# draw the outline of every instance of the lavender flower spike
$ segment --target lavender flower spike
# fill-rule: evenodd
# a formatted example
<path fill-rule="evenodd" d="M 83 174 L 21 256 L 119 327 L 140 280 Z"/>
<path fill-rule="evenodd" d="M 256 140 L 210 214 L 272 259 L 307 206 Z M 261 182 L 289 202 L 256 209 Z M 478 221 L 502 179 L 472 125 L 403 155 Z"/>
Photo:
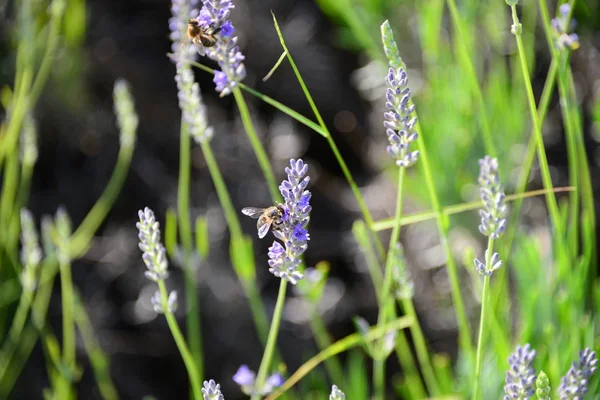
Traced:
<path fill-rule="evenodd" d="M 311 208 L 310 203 L 311 193 L 306 188 L 310 179 L 307 175 L 308 167 L 301 159 L 296 160 L 291 159 L 289 168 L 285 169 L 289 179 L 283 181 L 279 188 L 285 202 L 283 206 L 285 210 L 280 227 L 272 233 L 285 244 L 283 245 L 275 241 L 269 249 L 269 271 L 279 278 L 285 279 L 294 285 L 304 276 L 297 270 L 301 262 L 301 257 L 307 248 L 307 242 L 311 238 L 306 228 L 309 222 Z"/>
<path fill-rule="evenodd" d="M 206 108 L 201 98 L 199 84 L 194 81 L 193 73 L 188 62 L 184 60 L 180 60 L 177 64 L 177 73 L 175 77 L 179 91 L 178 92 L 179 105 L 182 112 L 183 119 L 188 125 L 190 134 L 198 144 L 206 142 L 213 136 L 213 130 L 208 124 L 206 112 Z"/>
<path fill-rule="evenodd" d="M 213 80 L 216 86 L 216 90 L 221 93 L 221 97 L 230 94 L 235 87 L 246 77 L 246 70 L 242 60 L 246 59 L 239 49 L 237 44 L 238 38 L 234 36 L 235 30 L 229 18 L 230 13 L 234 6 L 230 0 L 203 0 L 203 6 L 197 19 L 202 29 L 211 32 L 215 32 L 216 41 L 215 46 L 199 50 L 205 52 L 207 56 L 217 62 L 221 68 L 221 71 L 215 71 L 215 75 Z"/>
<path fill-rule="evenodd" d="M 333 385 L 329 399 L 330 400 L 345 400 L 345 394 L 335 385 Z"/>
<path fill-rule="evenodd" d="M 574 30 L 577 25 L 577 21 L 573 19 L 568 21 L 569 16 L 571 12 L 571 5 L 568 3 L 564 3 L 559 8 L 559 16 L 551 20 L 552 32 L 555 38 L 555 45 L 560 50 L 566 49 L 575 50 L 580 46 L 578 34 L 574 33 L 568 33 L 573 30 Z"/>
<path fill-rule="evenodd" d="M 196 46 L 188 46 L 184 45 L 187 38 L 187 30 L 189 17 L 197 14 L 197 10 L 192 10 L 190 6 L 195 6 L 198 2 L 198 0 L 172 0 L 171 10 L 172 16 L 169 20 L 170 36 L 172 43 L 172 48 L 173 58 L 176 62 L 184 60 L 193 61 L 197 53 L 195 47 Z"/>
<path fill-rule="evenodd" d="M 224 400 L 224 396 L 222 394 L 220 389 L 220 385 L 215 382 L 212 378 L 211 380 L 203 382 L 203 387 L 201 390 L 203 396 L 203 400 Z"/>
<path fill-rule="evenodd" d="M 505 196 L 502 185 L 500 181 L 498 167 L 498 160 L 486 155 L 483 159 L 479 160 L 480 170 L 480 174 L 478 180 L 480 187 L 480 196 L 484 203 L 484 209 L 480 210 L 481 223 L 479 227 L 480 232 L 484 235 L 496 239 L 500 237 L 505 230 L 506 220 L 508 209 L 505 203 Z"/>
<path fill-rule="evenodd" d="M 139 210 L 138 215 L 140 220 L 136 225 L 139 231 L 138 236 L 140 240 L 139 247 L 143 253 L 142 258 L 148 269 L 144 275 L 149 279 L 157 282 L 168 278 L 168 262 L 166 256 L 166 251 L 160 240 L 160 232 L 159 225 L 152 210 L 147 207 L 143 210 Z"/>
<path fill-rule="evenodd" d="M 522 400 L 526 400 L 532 397 L 535 392 L 536 373 L 532 365 L 536 354 L 535 350 L 531 349 L 529 343 L 522 346 L 517 346 L 514 353 L 508 358 L 510 368 L 506 374 L 506 384 L 504 388 L 506 394 L 504 400 L 518 399 Z"/>
<path fill-rule="evenodd" d="M 241 388 L 242 392 L 249 396 L 258 393 L 265 396 L 271 393 L 276 388 L 282 385 L 284 381 L 283 377 L 277 373 L 273 374 L 267 378 L 262 388 L 258 389 L 255 386 L 256 374 L 246 365 L 241 365 L 233 378 L 234 382 L 238 384 Z"/>
<path fill-rule="evenodd" d="M 400 167 L 408 167 L 413 165 L 418 159 L 419 151 L 409 151 L 409 145 L 418 138 L 418 134 L 414 130 L 417 118 L 411 115 L 415 112 L 415 107 L 411 101 L 411 92 L 408 87 L 407 72 L 401 67 L 396 68 L 390 68 L 386 77 L 386 82 L 388 86 L 386 93 L 386 108 L 389 110 L 384 113 L 384 124 L 389 142 L 387 149 L 388 153 L 396 160 L 396 164 Z"/>
<path fill-rule="evenodd" d="M 561 379 L 561 384 L 558 389 L 558 393 L 560 400 L 582 400 L 588 390 L 589 380 L 591 376 L 598 368 L 598 360 L 595 352 L 588 348 L 587 348 L 579 352 L 579 360 L 574 362 L 565 376 Z"/>

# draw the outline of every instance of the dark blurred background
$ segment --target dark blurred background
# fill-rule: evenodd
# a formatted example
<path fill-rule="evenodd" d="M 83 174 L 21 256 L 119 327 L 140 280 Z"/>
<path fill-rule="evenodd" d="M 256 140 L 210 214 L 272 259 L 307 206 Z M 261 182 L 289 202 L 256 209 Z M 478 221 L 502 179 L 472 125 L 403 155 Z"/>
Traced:
<path fill-rule="evenodd" d="M 166 55 L 170 48 L 168 21 L 170 14 L 170 1 L 111 1 L 89 0 L 75 3 L 88 21 L 83 32 L 71 32 L 56 61 L 57 67 L 34 113 L 39 125 L 40 157 L 36 166 L 29 206 L 37 217 L 54 213 L 57 207 L 64 204 L 75 224 L 81 221 L 104 189 L 115 164 L 119 143 L 112 107 L 112 88 L 116 79 L 123 78 L 130 82 L 140 120 L 137 144 L 130 172 L 120 196 L 86 256 L 73 265 L 74 281 L 81 291 L 100 343 L 111 359 L 111 375 L 124 399 L 139 399 L 148 394 L 161 399 L 186 397 L 187 374 L 164 319 L 155 315 L 149 302 L 155 285 L 144 278 L 135 225 L 138 210 L 146 206 L 155 210 L 162 223 L 167 209 L 176 207 L 180 115 L 174 78 L 175 68 Z M 312 113 L 287 62 L 283 63 L 267 83 L 261 80 L 281 55 L 281 47 L 272 24 L 271 9 L 277 16 L 288 45 L 325 120 L 376 218 L 392 215 L 395 192 L 394 184 L 380 168 L 389 163 L 382 151 L 381 97 L 384 92 L 380 65 L 372 65 L 365 54 L 352 46 L 342 22 L 323 13 L 327 1 L 297 0 L 237 0 L 232 16 L 246 60 L 248 75 L 244 83 L 313 119 Z M 376 320 L 376 300 L 364 263 L 350 233 L 352 222 L 360 217 L 356 203 L 325 139 L 253 97 L 246 95 L 255 124 L 280 180 L 290 158 L 302 157 L 310 166 L 313 207 L 310 246 L 305 258 L 308 266 L 325 259 L 332 266 L 322 311 L 335 340 L 353 332 L 351 317 L 359 314 L 371 322 Z M 209 256 L 197 273 L 207 376 L 221 383 L 228 400 L 242 395 L 231 379 L 241 363 L 257 370 L 262 353 L 245 297 L 228 260 L 228 230 L 201 152 L 194 147 L 192 165 L 191 217 L 208 216 L 211 248 Z M 434 222 L 403 228 L 403 241 L 417 287 L 416 306 L 432 349 L 455 356 L 456 330 L 445 270 Z M 215 132 L 212 145 L 236 207 L 269 205 L 268 192 L 231 97 L 219 98 L 209 73 L 196 72 Z M 278 345 L 291 372 L 316 351 L 307 322 L 306 306 L 291 293 L 287 302 Z M 38 346 L 20 377 L 12 398 L 39 398 L 41 388 L 48 386 L 42 349 Z M 582 49 L 572 57 L 578 82 L 595 82 L 600 76 L 598 52 L 599 34 L 582 35 Z M 397 39 L 410 71 L 419 78 L 421 52 L 416 34 L 409 35 L 416 22 L 410 17 L 409 6 L 399 1 L 398 14 L 407 17 L 407 26 L 398 28 Z M 14 50 L 11 46 L 13 4 L 0 2 L 2 38 L 1 84 L 11 84 L 14 70 Z M 586 139 L 595 177 L 598 157 L 595 103 L 600 86 L 590 86 L 584 94 Z M 270 241 L 254 241 L 262 296 L 271 313 L 279 281 L 267 272 L 266 253 Z M 567 185 L 565 144 L 560 137 L 547 143 L 556 186 Z M 466 228 L 453 230 L 458 260 L 466 246 L 482 249 Z M 78 386 L 80 399 L 99 398 L 92 373 L 87 370 Z M 549 61 L 547 50 L 539 49 L 534 86 L 540 92 Z M 476 177 L 477 163 L 458 159 L 450 169 Z M 55 295 L 49 313 L 53 326 L 60 328 L 60 299 Z M 405 201 L 406 212 L 429 208 L 417 198 Z M 582 30 L 596 31 L 600 18 L 591 14 Z M 182 290 L 182 274 L 174 272 L 169 286 Z M 256 222 L 244 217 L 244 230 L 254 236 Z M 555 99 L 548 121 L 561 119 Z M 476 230 L 476 214 L 463 217 Z M 445 204 L 469 200 L 469 196 L 460 195 Z M 184 321 L 185 306 L 177 311 L 181 325 Z M 531 187 L 540 187 L 535 173 Z M 83 350 L 79 361 L 88 366 Z M 470 293 L 467 277 L 464 292 Z"/>

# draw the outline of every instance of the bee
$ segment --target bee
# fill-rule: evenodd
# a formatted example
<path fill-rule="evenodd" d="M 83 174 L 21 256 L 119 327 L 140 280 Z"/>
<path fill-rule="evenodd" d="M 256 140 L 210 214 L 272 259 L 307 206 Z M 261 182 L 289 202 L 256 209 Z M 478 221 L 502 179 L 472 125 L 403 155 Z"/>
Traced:
<path fill-rule="evenodd" d="M 220 27 L 214 28 L 201 25 L 197 19 L 189 19 L 188 23 L 187 34 L 189 39 L 195 44 L 199 47 L 199 52 L 205 48 L 209 48 L 215 45 L 217 40 L 215 35 L 219 33 L 221 29 Z"/>
<path fill-rule="evenodd" d="M 278 230 L 280 226 L 283 222 L 282 218 L 285 212 L 284 206 L 280 204 L 275 206 L 271 206 L 267 208 L 263 208 L 247 207 L 242 209 L 242 213 L 253 218 L 258 219 L 257 224 L 258 235 L 261 239 L 265 237 L 270 227 L 273 226 L 273 231 Z"/>

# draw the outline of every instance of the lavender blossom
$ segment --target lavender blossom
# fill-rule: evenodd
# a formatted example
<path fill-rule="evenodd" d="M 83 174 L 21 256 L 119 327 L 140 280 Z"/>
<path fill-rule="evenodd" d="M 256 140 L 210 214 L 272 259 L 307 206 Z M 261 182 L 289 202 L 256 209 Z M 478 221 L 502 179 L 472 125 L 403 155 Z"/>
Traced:
<path fill-rule="evenodd" d="M 566 49 L 575 50 L 580 46 L 578 34 L 574 33 L 568 33 L 573 30 L 574 30 L 577 25 L 577 21 L 573 19 L 569 21 L 569 16 L 571 12 L 571 4 L 565 3 L 559 7 L 559 16 L 551 20 L 552 29 L 556 45 L 559 50 Z"/>
<path fill-rule="evenodd" d="M 162 300 L 160 291 L 156 291 L 151 300 L 152 305 L 155 312 L 159 314 L 170 313 L 175 312 L 178 306 L 178 297 L 176 291 L 171 291 L 168 296 L 167 301 L 166 308 Z"/>
<path fill-rule="evenodd" d="M 500 237 L 505 229 L 508 208 L 505 204 L 505 196 L 502 185 L 500 181 L 498 167 L 498 160 L 486 155 L 483 159 L 479 160 L 480 170 L 480 174 L 478 180 L 480 187 L 480 196 L 484 203 L 484 209 L 480 210 L 481 223 L 479 227 L 480 232 L 484 235 L 496 239 Z"/>
<path fill-rule="evenodd" d="M 269 394 L 276 388 L 281 386 L 284 381 L 283 377 L 277 373 L 273 374 L 267 378 L 263 387 L 258 390 L 255 387 L 256 374 L 246 365 L 241 365 L 232 379 L 241 387 L 242 392 L 249 396 L 253 395 L 257 392 L 264 396 Z"/>
<path fill-rule="evenodd" d="M 172 42 L 172 58 L 177 62 L 184 60 L 193 61 L 197 54 L 195 46 L 186 46 L 188 21 L 190 17 L 197 15 L 198 11 L 191 8 L 198 3 L 198 0 L 172 0 L 171 10 L 172 16 L 169 20 L 169 27 L 171 32 L 169 36 Z"/>
<path fill-rule="evenodd" d="M 386 20 L 381 26 L 381 34 L 383 45 L 384 51 L 389 62 L 389 66 L 392 68 L 397 69 L 401 67 L 406 67 L 399 53 L 396 41 L 394 39 L 392 30 L 388 20 Z"/>
<path fill-rule="evenodd" d="M 20 137 L 20 148 L 22 164 L 30 168 L 34 166 L 38 157 L 37 128 L 35 120 L 30 114 L 26 114 L 23 120 L 23 125 Z"/>
<path fill-rule="evenodd" d="M 232 9 L 235 7 L 230 0 L 203 0 L 203 6 L 197 19 L 204 30 L 211 32 L 219 32 L 215 34 L 217 40 L 213 47 L 205 48 L 199 45 L 199 50 L 202 55 L 206 54 L 210 58 L 217 62 L 221 68 L 221 71 L 215 71 L 215 75 L 213 80 L 216 86 L 216 90 L 221 93 L 221 97 L 230 94 L 235 87 L 245 78 L 246 74 L 245 64 L 243 64 L 244 56 L 240 51 L 237 44 L 238 38 L 234 36 L 235 30 L 229 18 Z"/>
<path fill-rule="evenodd" d="M 220 389 L 220 385 L 215 382 L 212 378 L 211 380 L 203 382 L 203 387 L 201 390 L 203 396 L 203 400 L 224 400 L 224 396 L 222 394 Z"/>
<path fill-rule="evenodd" d="M 289 168 L 285 169 L 289 179 L 282 181 L 279 189 L 285 201 L 283 205 L 285 212 L 282 218 L 282 223 L 277 230 L 272 231 L 274 235 L 284 243 L 284 245 L 275 241 L 269 249 L 269 271 L 279 278 L 285 279 L 295 285 L 303 276 L 298 270 L 301 260 L 301 255 L 305 252 L 310 236 L 306 228 L 309 222 L 311 208 L 310 203 L 311 193 L 306 188 L 310 179 L 306 174 L 309 167 L 300 159 L 296 160 L 291 159 Z"/>
<path fill-rule="evenodd" d="M 157 282 L 168 278 L 168 262 L 166 256 L 166 251 L 160 240 L 160 232 L 159 225 L 152 210 L 147 207 L 143 210 L 139 210 L 138 215 L 140 220 L 136 225 L 139 231 L 138 237 L 140 241 L 139 246 L 143 253 L 142 258 L 148 269 L 144 275 L 149 279 Z"/>
<path fill-rule="evenodd" d="M 587 348 L 579 352 L 579 360 L 574 362 L 565 376 L 561 379 L 561 383 L 558 389 L 558 395 L 561 400 L 582 400 L 588 390 L 589 379 L 593 373 L 597 370 L 598 362 L 595 352 L 588 348 Z"/>
<path fill-rule="evenodd" d="M 386 108 L 389 110 L 384 113 L 384 124 L 390 145 L 386 147 L 388 152 L 396 161 L 396 164 L 400 167 L 411 167 L 418 159 L 419 151 L 409 151 L 409 145 L 418 138 L 418 134 L 414 130 L 417 118 L 411 115 L 415 112 L 415 105 L 411 103 L 411 92 L 408 87 L 407 72 L 401 67 L 396 68 L 390 68 L 386 77 L 386 82 L 388 86 L 386 93 Z"/>
<path fill-rule="evenodd" d="M 345 400 L 345 394 L 335 385 L 333 385 L 329 399 L 330 400 Z"/>
<path fill-rule="evenodd" d="M 522 346 L 517 346 L 514 353 L 508 359 L 510 368 L 506 374 L 506 384 L 504 388 L 505 392 L 504 400 L 509 400 L 513 399 L 526 400 L 533 396 L 535 392 L 534 388 L 536 379 L 536 374 L 532 365 L 536 354 L 535 350 L 531 349 L 529 343 Z"/>
<path fill-rule="evenodd" d="M 131 147 L 134 145 L 136 132 L 138 125 L 138 117 L 135 110 L 133 98 L 128 84 L 124 79 L 120 79 L 115 82 L 113 91 L 114 111 L 117 117 L 117 121 L 120 131 L 120 140 L 121 146 L 127 147 Z"/>
<path fill-rule="evenodd" d="M 39 241 L 39 237 L 36 229 L 34 220 L 30 211 L 25 208 L 21 208 L 21 241 L 22 245 L 21 256 L 21 261 L 23 265 L 23 269 L 20 278 L 21 283 L 24 291 L 31 292 L 34 290 L 37 284 L 37 272 L 39 264 L 42 258 L 42 252 Z"/>
<path fill-rule="evenodd" d="M 175 77 L 179 91 L 178 94 L 179 104 L 182 114 L 184 122 L 188 124 L 190 134 L 197 144 L 203 143 L 209 141 L 213 134 L 213 130 L 208 124 L 206 112 L 206 108 L 201 98 L 199 84 L 195 82 L 193 73 L 187 61 L 182 60 L 177 63 L 177 73 Z"/>

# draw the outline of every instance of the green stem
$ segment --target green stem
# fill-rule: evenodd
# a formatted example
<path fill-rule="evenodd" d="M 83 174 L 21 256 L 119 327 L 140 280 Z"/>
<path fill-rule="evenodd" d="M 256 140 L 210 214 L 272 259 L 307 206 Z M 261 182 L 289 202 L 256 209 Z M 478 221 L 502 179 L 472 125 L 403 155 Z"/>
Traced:
<path fill-rule="evenodd" d="M 287 282 L 285 279 L 281 279 L 278 295 L 270 328 L 266 346 L 259 368 L 255 383 L 255 390 L 251 397 L 251 400 L 258 400 L 262 398 L 262 396 L 259 392 L 264 385 L 271 363 L 273 356 L 278 335 L 287 288 Z"/>
<path fill-rule="evenodd" d="M 86 252 L 91 240 L 117 199 L 126 177 L 129 170 L 134 149 L 134 144 L 130 145 L 122 145 L 119 151 L 118 159 L 109 181 L 102 194 L 89 212 L 70 238 L 69 245 L 69 251 L 72 258 L 77 258 Z"/>
<path fill-rule="evenodd" d="M 58 43 L 61 23 L 64 7 L 56 6 L 51 3 L 50 8 L 52 11 L 48 36 L 44 38 L 45 42 L 45 51 L 37 74 L 30 92 L 29 93 L 31 104 L 35 104 L 37 101 L 47 81 L 54 64 L 54 57 Z"/>
<path fill-rule="evenodd" d="M 414 342 L 416 353 L 423 376 L 428 389 L 431 396 L 437 396 L 441 394 L 440 388 L 432 366 L 426 341 L 422 330 L 418 321 L 417 314 L 412 299 L 402 299 L 401 303 L 406 315 L 413 318 L 414 322 L 409 328 Z"/>
<path fill-rule="evenodd" d="M 383 357 L 379 357 L 374 361 L 373 368 L 373 387 L 374 393 L 373 400 L 385 400 L 385 360 Z"/>
<path fill-rule="evenodd" d="M 274 203 L 281 203 L 281 197 L 269 159 L 263 146 L 260 141 L 256 132 L 246 103 L 242 93 L 239 87 L 236 87 L 233 92 L 244 127 L 263 174 L 267 182 L 268 188 L 271 198 Z"/>
<path fill-rule="evenodd" d="M 469 55 L 469 50 L 467 46 L 467 41 L 463 31 L 462 22 L 456 4 L 455 0 L 447 0 L 447 4 L 450 11 L 452 21 L 458 37 L 459 50 L 459 59 L 466 74 L 472 90 L 475 95 L 479 110 L 479 114 L 481 119 L 481 123 L 484 145 L 486 153 L 493 157 L 497 157 L 497 152 L 494 145 L 486 109 L 482 90 L 479 84 L 479 80 L 472 61 Z"/>
<path fill-rule="evenodd" d="M 325 137 L 354 195 L 367 225 L 373 236 L 380 257 L 384 257 L 385 249 L 374 229 L 374 221 L 363 197 L 347 165 L 342 156 L 315 103 L 313 98 L 300 73 L 289 50 L 286 45 L 282 34 L 276 19 L 273 14 L 274 23 L 282 46 L 287 56 L 289 62 L 308 102 L 317 120 L 322 131 L 325 132 Z M 377 50 L 376 54 L 381 58 L 381 52 Z M 379 49 L 376 45 L 374 48 Z"/>
<path fill-rule="evenodd" d="M 232 237 L 242 237 L 242 231 L 240 222 L 235 208 L 234 207 L 222 175 L 213 153 L 210 143 L 206 142 L 202 142 L 200 145 L 213 182 L 230 231 Z"/>
<path fill-rule="evenodd" d="M 178 325 L 175 317 L 173 313 L 169 311 L 167 306 L 168 302 L 168 295 L 165 283 L 163 280 L 158 280 L 158 285 L 164 310 L 165 310 L 165 316 L 169 327 L 185 365 L 188 373 L 193 394 L 195 400 L 201 400 L 203 397 L 201 391 L 201 384 L 199 378 L 200 376 L 192 354 L 188 348 L 184 337 Z"/>
<path fill-rule="evenodd" d="M 329 347 L 332 343 L 330 336 L 323 320 L 317 309 L 317 305 L 312 305 L 313 309 L 311 314 L 310 323 L 311 329 L 319 350 L 321 351 Z M 324 364 L 328 374 L 332 382 L 335 382 L 341 385 L 344 383 L 344 372 L 341 363 L 337 357 L 333 357 L 327 360 L 326 360 Z"/>
<path fill-rule="evenodd" d="M 472 400 L 478 400 L 480 397 L 480 389 L 481 372 L 483 352 L 484 330 L 486 323 L 486 316 L 488 299 L 488 295 L 490 283 L 490 275 L 485 275 L 483 283 L 481 301 L 481 309 L 479 329 L 476 355 L 475 372 L 475 377 Z M 489 236 L 485 264 L 486 269 L 491 269 L 491 259 L 493 255 L 493 251 L 494 239 Z"/>
<path fill-rule="evenodd" d="M 180 132 L 180 148 L 178 192 L 177 200 L 178 204 L 178 222 L 183 251 L 184 288 L 187 308 L 186 321 L 187 341 L 199 373 L 198 378 L 201 382 L 203 379 L 203 365 L 199 303 L 196 288 L 196 267 L 193 260 L 194 243 L 191 225 L 189 204 L 191 155 L 191 140 L 187 126 L 182 117 Z"/>
<path fill-rule="evenodd" d="M 540 123 L 537 112 L 533 90 L 531 82 L 529 78 L 529 71 L 521 36 L 521 26 L 517 14 L 515 5 L 511 6 L 513 23 L 518 50 L 522 74 L 532 121 L 533 129 L 537 144 L 537 150 L 541 174 L 544 187 L 547 190 L 546 197 L 547 204 L 552 222 L 556 232 L 557 237 L 561 242 L 564 231 L 557 202 L 555 196 L 551 191 L 553 187 L 549 168 L 543 141 Z M 561 258 L 566 256 L 563 251 L 557 255 Z"/>
<path fill-rule="evenodd" d="M 57 263 L 55 258 L 51 259 L 47 258 L 42 262 L 40 285 L 35 293 L 35 298 L 31 307 L 31 322 L 25 328 L 21 336 L 17 346 L 8 357 L 9 361 L 8 366 L 5 370 L 0 369 L 0 398 L 7 398 L 11 391 L 27 360 L 33 349 L 39 333 L 43 329 L 49 304 L 55 277 L 57 273 Z"/>
<path fill-rule="evenodd" d="M 74 300 L 73 285 L 71 271 L 71 265 L 70 260 L 62 255 L 59 259 L 59 266 L 61 286 L 62 319 L 63 339 L 63 351 L 62 358 L 63 366 L 68 369 L 69 373 L 74 373 L 76 360 L 76 346 L 74 312 Z"/>
<path fill-rule="evenodd" d="M 402 214 L 403 186 L 403 181 L 406 169 L 402 167 L 398 171 L 398 175 L 396 201 L 394 225 L 391 232 L 383 280 L 377 325 L 381 326 L 387 322 L 387 317 L 391 306 L 393 310 L 393 301 L 389 301 L 392 295 L 391 291 L 393 274 L 394 258 L 394 252 L 399 239 L 400 227 L 401 227 L 400 220 Z M 374 382 L 375 399 L 382 400 L 385 398 L 385 358 L 380 353 L 374 361 L 374 372 L 373 376 Z"/>
<path fill-rule="evenodd" d="M 5 371 L 7 367 L 11 357 L 14 353 L 19 343 L 29 312 L 31 304 L 33 293 L 23 290 L 21 294 L 18 306 L 8 334 L 8 339 L 4 341 L 3 345 L 0 351 L 0 371 Z"/>
<path fill-rule="evenodd" d="M 75 295 L 75 321 L 82 338 L 84 346 L 88 355 L 98 386 L 102 398 L 106 400 L 117 400 L 119 396 L 110 375 L 110 362 L 109 358 L 103 350 L 94 334 L 94 330 L 80 295 Z"/>
<path fill-rule="evenodd" d="M 454 260 L 452 251 L 448 238 L 450 225 L 448 217 L 443 211 L 439 201 L 429 161 L 427 149 L 423 140 L 416 140 L 417 146 L 420 153 L 420 163 L 422 166 L 425 177 L 425 181 L 432 205 L 437 217 L 437 226 L 441 244 L 445 254 L 446 258 L 448 276 L 450 281 L 452 297 L 456 314 L 459 333 L 459 339 L 460 347 L 470 361 L 473 356 L 473 351 L 470 333 L 470 329 L 460 288 L 456 264 Z M 414 128 L 421 138 L 422 134 L 419 121 Z"/>

